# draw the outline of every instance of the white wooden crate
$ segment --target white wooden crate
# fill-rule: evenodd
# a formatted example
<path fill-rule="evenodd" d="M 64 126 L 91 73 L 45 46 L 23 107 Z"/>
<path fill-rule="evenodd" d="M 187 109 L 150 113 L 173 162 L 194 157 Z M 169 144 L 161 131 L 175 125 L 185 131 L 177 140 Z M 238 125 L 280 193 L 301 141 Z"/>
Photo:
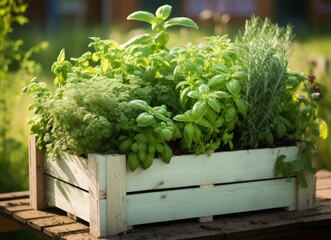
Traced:
<path fill-rule="evenodd" d="M 50 204 L 89 222 L 91 234 L 98 236 L 113 235 L 127 230 L 128 226 L 158 222 L 199 217 L 203 220 L 213 219 L 202 217 L 217 215 L 283 207 L 291 210 L 312 208 L 314 203 L 315 189 L 315 176 L 308 176 L 310 189 L 302 189 L 297 185 L 296 177 L 292 177 L 290 182 L 285 178 L 276 178 L 274 174 L 274 165 L 278 155 L 285 154 L 288 160 L 296 159 L 298 152 L 298 147 L 290 147 L 215 153 L 210 156 L 203 155 L 197 156 L 193 155 L 177 156 L 173 157 L 170 164 L 165 164 L 161 159 L 155 159 L 152 166 L 147 170 L 137 169 L 134 173 L 127 169 L 125 155 L 112 155 L 90 154 L 87 159 L 66 154 L 62 154 L 61 158 L 56 161 L 50 161 L 39 151 L 34 147 L 35 140 L 32 136 L 30 140 L 30 182 L 33 207 L 40 209 Z M 35 180 L 43 179 L 42 183 Z"/>

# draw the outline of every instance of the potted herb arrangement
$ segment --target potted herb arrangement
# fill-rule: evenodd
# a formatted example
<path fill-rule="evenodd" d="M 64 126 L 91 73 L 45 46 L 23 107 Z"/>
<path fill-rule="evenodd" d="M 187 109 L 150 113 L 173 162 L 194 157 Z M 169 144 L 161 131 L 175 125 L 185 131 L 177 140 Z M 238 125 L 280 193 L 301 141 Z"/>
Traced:
<path fill-rule="evenodd" d="M 312 207 L 315 194 L 313 177 L 315 160 L 315 138 L 327 136 L 327 127 L 325 122 L 317 118 L 317 102 L 320 94 L 314 91 L 314 84 L 303 75 L 288 69 L 288 52 L 293 35 L 290 27 L 284 28 L 254 17 L 247 22 L 245 27 L 233 40 L 226 36 L 208 36 L 205 42 L 168 48 L 169 28 L 175 26 L 198 28 L 192 20 L 183 17 L 169 18 L 172 6 L 166 5 L 157 9 L 155 14 L 138 10 L 127 18 L 149 23 L 154 33 L 147 33 L 137 36 L 122 44 L 107 39 L 93 38 L 89 46 L 94 50 L 67 61 L 63 49 L 51 70 L 56 74 L 55 91 L 51 92 L 45 84 L 34 79 L 23 91 L 29 93 L 33 100 L 31 107 L 35 114 L 30 120 L 31 132 L 39 138 L 31 138 L 30 157 L 32 164 L 30 182 L 34 206 L 39 209 L 49 203 L 89 222 L 91 233 L 97 236 L 117 234 L 127 230 L 129 226 L 140 224 L 198 217 L 202 220 L 210 220 L 213 215 L 283 207 L 293 210 Z"/>

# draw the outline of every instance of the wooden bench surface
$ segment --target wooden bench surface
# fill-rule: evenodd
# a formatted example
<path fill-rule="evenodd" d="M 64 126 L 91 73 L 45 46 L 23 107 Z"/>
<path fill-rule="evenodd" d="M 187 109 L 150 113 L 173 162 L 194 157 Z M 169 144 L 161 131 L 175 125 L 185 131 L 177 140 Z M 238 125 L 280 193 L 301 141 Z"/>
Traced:
<path fill-rule="evenodd" d="M 131 230 L 126 233 L 110 238 L 115 240 L 148 239 L 221 239 L 256 238 L 284 235 L 294 231 L 299 231 L 303 232 L 329 225 L 331 225 L 331 172 L 323 171 L 319 171 L 317 175 L 317 205 L 315 209 L 306 211 L 294 211 L 290 212 L 283 209 L 269 210 L 220 216 L 214 216 L 214 221 L 205 223 L 200 223 L 194 219 L 136 226 Z M 11 193 L 0 194 L 0 232 L 20 230 L 27 229 L 35 232 L 47 239 L 80 240 L 97 240 L 89 234 L 89 228 L 88 223 L 81 221 L 76 221 L 71 218 L 67 217 L 65 212 L 54 208 L 50 208 L 42 211 L 33 210 L 30 206 L 29 192 L 15 192 Z"/>

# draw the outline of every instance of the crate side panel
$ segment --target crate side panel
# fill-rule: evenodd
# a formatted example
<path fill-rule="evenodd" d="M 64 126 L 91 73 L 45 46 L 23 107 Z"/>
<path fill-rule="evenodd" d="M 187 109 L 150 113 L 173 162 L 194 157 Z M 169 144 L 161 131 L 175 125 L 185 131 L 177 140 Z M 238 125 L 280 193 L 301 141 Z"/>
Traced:
<path fill-rule="evenodd" d="M 166 191 L 152 192 L 148 193 L 132 194 L 127 196 L 127 217 L 128 225 L 133 225 L 182 219 L 242 212 L 283 207 L 295 208 L 296 202 L 296 180 L 294 177 L 291 182 L 287 182 L 286 179 L 279 179 L 251 182 L 232 184 L 219 185 L 212 188 L 194 188 Z"/>
<path fill-rule="evenodd" d="M 107 201 L 106 196 L 107 198 L 106 191 L 106 155 L 96 154 L 88 154 L 89 186 L 89 208 L 90 214 L 89 218 L 90 228 L 90 234 L 96 237 L 104 236 L 108 235 L 107 228 Z"/>
<path fill-rule="evenodd" d="M 87 191 L 88 191 L 88 177 L 89 179 L 88 170 L 88 163 L 86 158 L 80 157 L 66 153 L 61 153 L 60 157 L 56 159 L 52 159 L 46 158 L 44 166 L 44 171 L 49 175 L 62 180 Z"/>
<path fill-rule="evenodd" d="M 298 147 L 282 147 L 284 148 L 264 149 L 214 153 L 210 156 L 204 155 L 186 155 L 173 157 L 169 165 L 159 159 L 155 159 L 152 166 L 146 170 L 138 169 L 133 172 L 127 169 L 127 180 L 126 185 L 127 192 L 150 190 L 202 185 L 226 183 L 241 181 L 248 181 L 262 179 L 274 178 L 274 165 L 278 155 L 283 154 L 287 156 L 287 160 L 292 160 L 296 159 L 298 152 Z"/>
<path fill-rule="evenodd" d="M 54 206 L 74 215 L 86 221 L 89 221 L 89 196 L 88 192 L 53 178 L 46 175 L 47 199 L 47 200 L 50 205 Z"/>

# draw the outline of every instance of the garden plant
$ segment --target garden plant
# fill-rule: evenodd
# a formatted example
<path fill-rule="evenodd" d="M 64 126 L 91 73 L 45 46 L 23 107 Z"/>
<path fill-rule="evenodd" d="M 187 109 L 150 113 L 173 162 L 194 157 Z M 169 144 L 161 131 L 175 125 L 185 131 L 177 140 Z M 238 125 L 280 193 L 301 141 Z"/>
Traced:
<path fill-rule="evenodd" d="M 92 37 L 89 46 L 91 50 L 76 58 L 67 60 L 63 49 L 52 67 L 52 71 L 56 76 L 54 82 L 56 88 L 53 93 L 45 83 L 34 79 L 22 91 L 29 93 L 33 101 L 30 108 L 35 114 L 29 121 L 32 133 L 38 135 L 38 147 L 47 149 L 48 155 L 54 157 L 62 151 L 81 156 L 85 156 L 90 153 L 119 153 L 127 155 L 127 164 L 133 172 L 139 167 L 147 170 L 157 157 L 170 164 L 173 155 L 192 154 L 211 154 L 218 151 L 299 145 L 301 151 L 297 160 L 284 163 L 285 156 L 277 156 L 276 173 L 288 176 L 299 173 L 302 185 L 306 186 L 303 171 L 314 172 L 316 137 L 327 138 L 327 127 L 324 121 L 317 117 L 319 93 L 314 91 L 314 83 L 303 74 L 288 69 L 288 52 L 293 38 L 292 27 L 281 27 L 268 20 L 262 20 L 257 17 L 252 17 L 241 31 L 232 39 L 227 36 L 208 36 L 203 43 L 183 45 L 167 48 L 169 37 L 168 29 L 176 26 L 198 29 L 197 25 L 190 19 L 183 17 L 170 18 L 171 6 L 165 5 L 157 9 L 155 14 L 139 11 L 130 15 L 127 19 L 146 22 L 151 25 L 152 32 L 139 35 L 122 44 L 111 40 Z"/>

